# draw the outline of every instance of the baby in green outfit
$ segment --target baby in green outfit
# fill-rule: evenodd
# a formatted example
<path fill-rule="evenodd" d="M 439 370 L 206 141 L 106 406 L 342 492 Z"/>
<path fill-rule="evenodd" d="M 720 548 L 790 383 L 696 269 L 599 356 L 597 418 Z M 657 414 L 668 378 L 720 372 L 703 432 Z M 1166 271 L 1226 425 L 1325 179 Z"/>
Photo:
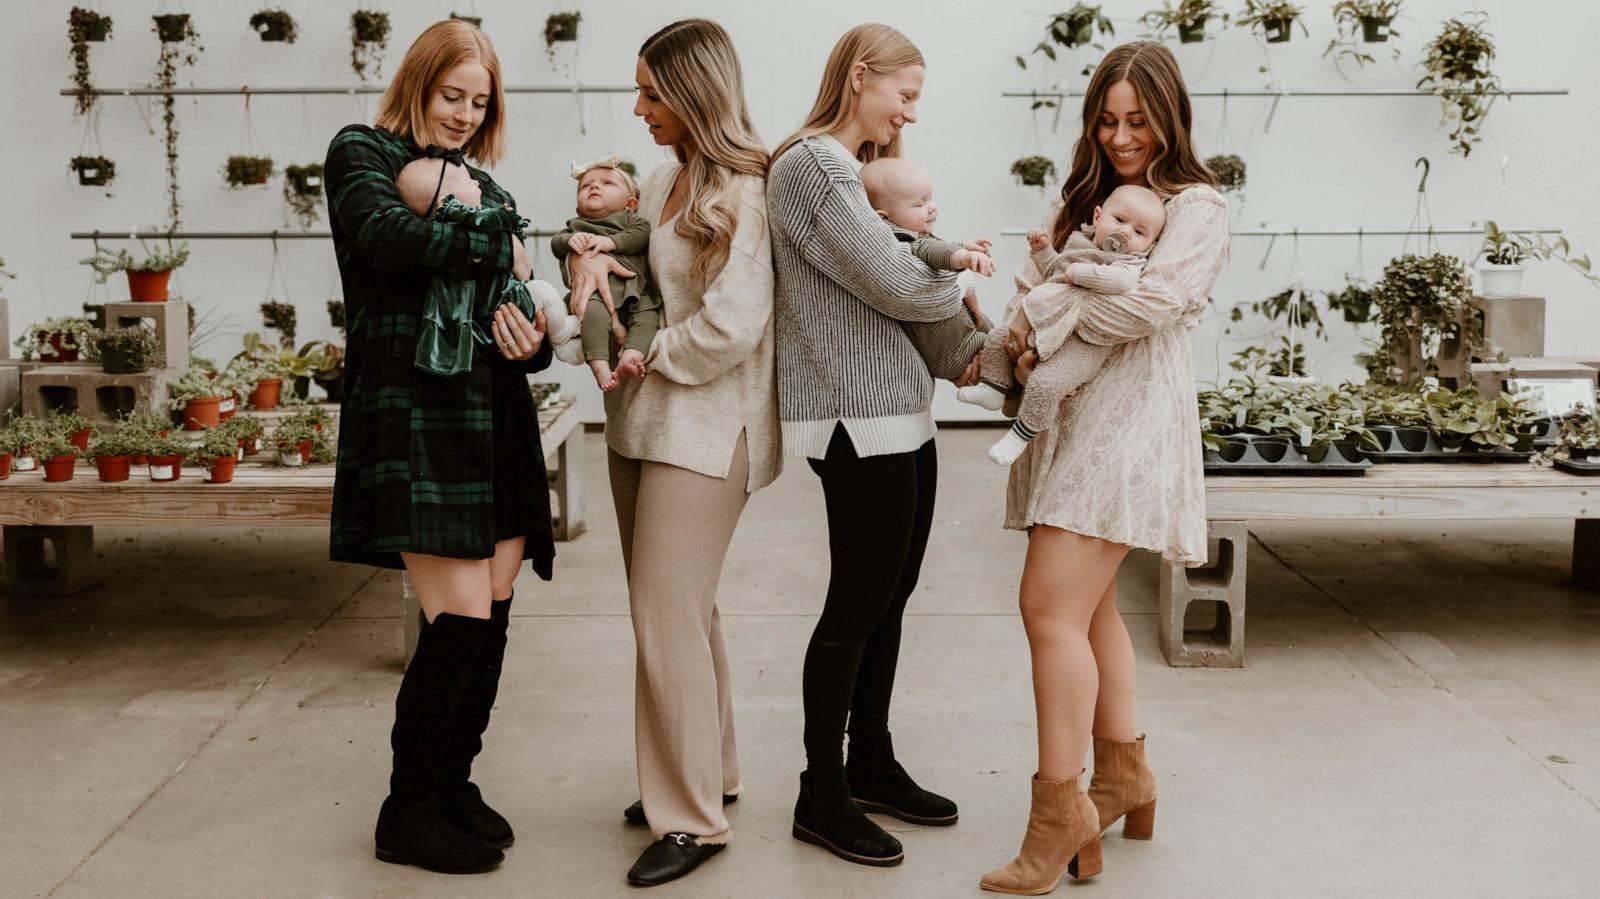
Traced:
<path fill-rule="evenodd" d="M 651 341 L 660 324 L 661 301 L 651 282 L 648 262 L 649 222 L 638 213 L 638 185 L 619 165 L 619 157 L 611 155 L 571 169 L 578 182 L 576 217 L 568 220 L 566 228 L 551 239 L 552 252 L 562 264 L 563 277 L 570 289 L 570 276 L 564 264 L 569 254 L 596 253 L 609 255 L 636 275 L 626 280 L 611 274 L 609 288 L 616 307 L 612 308 L 598 290 L 587 296 L 569 295 L 570 312 L 582 322 L 580 333 L 583 355 L 603 392 L 613 389 L 625 377 L 639 377 Z M 621 347 L 613 358 L 612 342 Z"/>

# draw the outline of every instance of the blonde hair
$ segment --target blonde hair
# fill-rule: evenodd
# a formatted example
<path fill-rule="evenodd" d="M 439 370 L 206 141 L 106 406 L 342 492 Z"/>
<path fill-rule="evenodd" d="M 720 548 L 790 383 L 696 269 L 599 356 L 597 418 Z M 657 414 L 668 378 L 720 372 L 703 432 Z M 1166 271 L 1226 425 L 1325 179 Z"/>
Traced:
<path fill-rule="evenodd" d="M 1110 87 L 1127 80 L 1139 98 L 1140 108 L 1156 140 L 1144 176 L 1152 190 L 1171 195 L 1198 184 L 1215 185 L 1215 177 L 1196 154 L 1192 140 L 1192 113 L 1190 99 L 1180 68 L 1168 48 L 1155 41 L 1133 41 L 1114 48 L 1098 64 L 1085 91 L 1082 109 L 1082 131 L 1074 149 L 1071 171 L 1062 188 L 1063 207 L 1052 229 L 1052 245 L 1059 250 L 1073 231 L 1092 218 L 1094 207 L 1101 204 L 1122 182 L 1098 141 L 1099 120 Z"/>
<path fill-rule="evenodd" d="M 409 48 L 380 104 L 375 125 L 424 146 L 438 143 L 437 136 L 427 116 L 427 109 L 443 75 L 463 62 L 476 61 L 488 71 L 492 85 L 483 121 L 464 146 L 465 154 L 485 166 L 492 166 L 504 156 L 506 149 L 504 122 L 505 100 L 500 66 L 493 46 L 483 32 L 465 21 L 452 19 L 438 22 L 424 30 Z"/>
<path fill-rule="evenodd" d="M 858 94 L 851 89 L 851 75 L 857 63 L 864 64 L 869 74 L 882 75 L 925 63 L 919 49 L 897 30 L 885 24 L 867 23 L 850 28 L 836 43 L 827 61 L 815 102 L 802 127 L 784 141 L 772 155 L 774 161 L 795 143 L 813 136 L 836 131 L 852 119 L 859 103 Z M 888 144 L 880 145 L 867 140 L 856 153 L 858 160 L 865 163 L 884 157 L 900 156 L 900 139 L 897 134 Z"/>
<path fill-rule="evenodd" d="M 737 175 L 767 176 L 767 155 L 746 106 L 741 65 L 729 35 L 721 26 L 709 20 L 695 18 L 672 23 L 649 37 L 638 52 L 662 101 L 685 123 L 697 152 L 690 158 L 681 147 L 675 148 L 678 159 L 688 167 L 688 196 L 674 227 L 675 233 L 691 242 L 696 252 L 689 269 L 693 279 L 708 283 L 726 263 L 737 221 Z"/>

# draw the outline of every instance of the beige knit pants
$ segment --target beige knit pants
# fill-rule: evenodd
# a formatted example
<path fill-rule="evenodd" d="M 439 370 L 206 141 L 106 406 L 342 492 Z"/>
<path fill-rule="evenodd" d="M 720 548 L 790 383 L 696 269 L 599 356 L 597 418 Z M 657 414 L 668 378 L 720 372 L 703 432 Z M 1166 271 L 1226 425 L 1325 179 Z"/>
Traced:
<path fill-rule="evenodd" d="M 726 552 L 747 499 L 748 453 L 741 433 L 726 479 L 711 478 L 673 465 L 630 459 L 608 451 L 609 474 L 629 584 L 630 606 L 636 641 L 636 755 L 641 798 L 654 839 L 676 832 L 694 835 L 703 843 L 726 843 L 730 828 L 723 811 L 722 795 L 738 793 L 741 784 L 736 751 L 729 670 L 715 596 Z"/>

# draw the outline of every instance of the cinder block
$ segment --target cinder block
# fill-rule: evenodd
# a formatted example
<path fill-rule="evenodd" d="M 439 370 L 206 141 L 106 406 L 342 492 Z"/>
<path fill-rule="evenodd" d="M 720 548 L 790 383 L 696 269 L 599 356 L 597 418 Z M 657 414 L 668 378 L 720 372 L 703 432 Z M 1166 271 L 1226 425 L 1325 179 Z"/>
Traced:
<path fill-rule="evenodd" d="M 122 302 L 105 304 L 108 327 L 131 327 L 147 321 L 153 323 L 158 345 L 157 357 L 164 360 L 162 368 L 187 370 L 189 355 L 188 306 L 183 300 L 170 300 L 163 302 Z"/>
<path fill-rule="evenodd" d="M 1507 378 L 1585 379 L 1595 383 L 1600 377 L 1600 369 L 1579 362 L 1538 358 L 1514 358 L 1505 362 L 1475 363 L 1471 365 L 1472 380 L 1488 399 L 1499 397 Z"/>
<path fill-rule="evenodd" d="M 5 364 L 0 364 L 0 424 L 4 424 L 9 422 L 14 411 L 19 409 L 21 401 L 21 370 L 16 366 Z"/>
<path fill-rule="evenodd" d="M 1175 667 L 1244 668 L 1244 638 L 1246 586 L 1246 559 L 1249 535 L 1246 522 L 1218 521 L 1208 523 L 1208 539 L 1217 545 L 1207 567 L 1190 569 L 1174 566 L 1163 566 L 1159 591 L 1160 647 L 1169 665 Z M 1185 619 L 1193 603 L 1214 603 L 1215 623 L 1209 627 L 1186 629 Z"/>
<path fill-rule="evenodd" d="M 99 363 L 54 363 L 21 374 L 22 405 L 25 412 L 39 417 L 55 409 L 75 410 L 91 420 L 114 421 L 127 412 L 165 408 L 168 380 L 180 373 L 172 370 L 127 374 L 109 374 L 102 371 Z"/>
<path fill-rule="evenodd" d="M 1484 326 L 1484 338 L 1489 345 L 1510 357 L 1540 357 L 1544 355 L 1546 298 L 1531 296 L 1497 297 L 1476 296 L 1473 301 L 1482 311 Z"/>
<path fill-rule="evenodd" d="M 9 596 L 62 596 L 76 594 L 95 586 L 94 571 L 95 558 L 93 528 L 88 526 L 33 526 L 9 525 L 4 527 L 5 577 Z"/>

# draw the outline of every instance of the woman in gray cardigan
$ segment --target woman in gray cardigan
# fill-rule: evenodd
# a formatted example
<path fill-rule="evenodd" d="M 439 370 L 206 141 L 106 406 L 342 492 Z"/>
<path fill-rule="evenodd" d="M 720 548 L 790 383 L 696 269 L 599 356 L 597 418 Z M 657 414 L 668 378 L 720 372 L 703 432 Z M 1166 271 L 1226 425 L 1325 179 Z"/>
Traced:
<path fill-rule="evenodd" d="M 870 159 L 899 155 L 898 131 L 915 120 L 924 69 L 920 52 L 899 31 L 870 23 L 847 31 L 830 55 L 816 103 L 801 130 L 779 147 L 770 170 L 767 196 L 775 274 L 779 412 L 786 455 L 805 456 L 822 482 L 828 515 L 831 573 L 825 605 L 807 650 L 803 679 L 807 768 L 802 775 L 792 834 L 853 862 L 887 867 L 903 860 L 901 844 L 863 814 L 863 809 L 930 826 L 955 824 L 958 809 L 950 800 L 919 788 L 896 761 L 887 726 L 904 607 L 916 584 L 932 521 L 937 473 L 931 405 L 935 374 L 968 379 L 978 347 L 957 329 L 932 329 L 933 334 L 958 335 L 944 342 L 912 341 L 906 330 L 962 314 L 955 273 L 934 271 L 906 250 L 869 204 L 857 171 Z M 850 754 L 846 765 L 842 746 L 848 721 Z"/>

